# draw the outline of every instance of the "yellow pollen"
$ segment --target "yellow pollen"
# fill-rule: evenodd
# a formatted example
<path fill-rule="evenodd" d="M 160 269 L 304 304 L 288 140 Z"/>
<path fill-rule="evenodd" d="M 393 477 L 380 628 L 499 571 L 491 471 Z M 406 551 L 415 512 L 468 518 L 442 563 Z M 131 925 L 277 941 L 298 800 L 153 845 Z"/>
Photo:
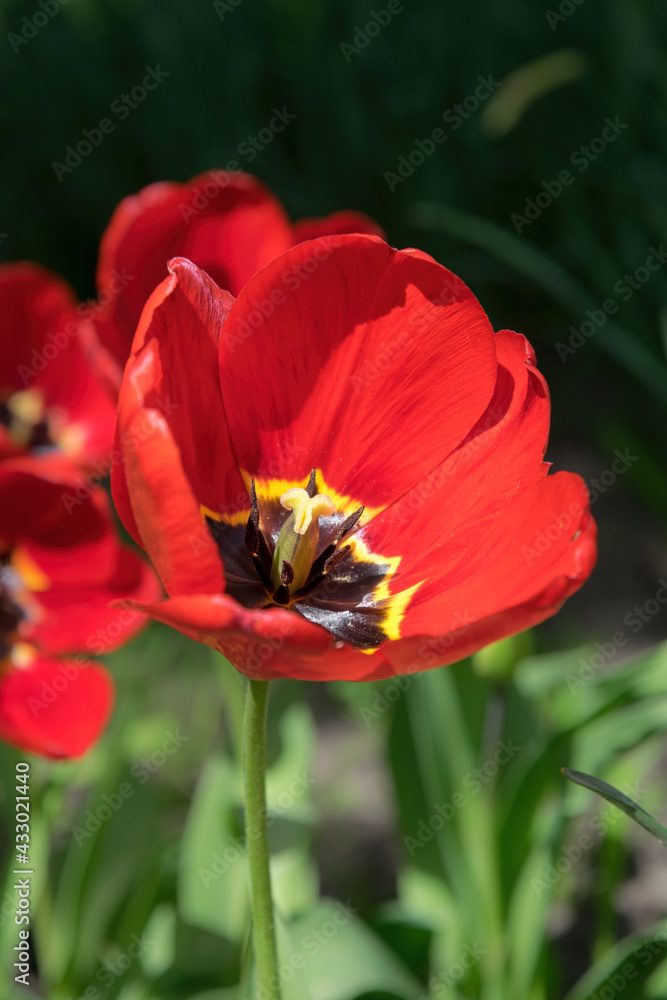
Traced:
<path fill-rule="evenodd" d="M 14 644 L 10 655 L 12 664 L 16 667 L 27 667 L 35 658 L 37 652 L 35 648 L 26 642 L 20 641 Z"/>
<path fill-rule="evenodd" d="M 24 549 L 19 546 L 14 549 L 10 558 L 10 562 L 21 578 L 28 590 L 32 592 L 38 592 L 48 590 L 50 586 L 50 581 L 40 568 Z"/>
<path fill-rule="evenodd" d="M 7 407 L 15 418 L 26 424 L 31 425 L 37 424 L 41 420 L 44 413 L 44 396 L 39 390 L 31 389 L 15 392 L 7 402 Z"/>
<path fill-rule="evenodd" d="M 304 535 L 310 526 L 314 517 L 316 524 L 319 517 L 333 514 L 336 508 L 332 500 L 324 494 L 318 494 L 311 498 L 304 488 L 293 487 L 282 494 L 279 501 L 283 507 L 295 512 L 294 531 L 300 535 Z"/>

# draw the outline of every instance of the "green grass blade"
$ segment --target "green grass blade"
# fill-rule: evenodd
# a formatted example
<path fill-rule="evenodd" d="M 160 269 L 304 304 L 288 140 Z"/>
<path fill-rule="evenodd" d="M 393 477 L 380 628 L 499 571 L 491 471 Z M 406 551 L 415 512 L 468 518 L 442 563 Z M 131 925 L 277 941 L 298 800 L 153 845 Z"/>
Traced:
<path fill-rule="evenodd" d="M 594 792 L 613 804 L 655 837 L 663 846 L 667 846 L 667 829 L 657 822 L 654 818 L 631 799 L 609 784 L 594 777 L 568 768 L 562 768 L 562 773 L 570 780 Z"/>

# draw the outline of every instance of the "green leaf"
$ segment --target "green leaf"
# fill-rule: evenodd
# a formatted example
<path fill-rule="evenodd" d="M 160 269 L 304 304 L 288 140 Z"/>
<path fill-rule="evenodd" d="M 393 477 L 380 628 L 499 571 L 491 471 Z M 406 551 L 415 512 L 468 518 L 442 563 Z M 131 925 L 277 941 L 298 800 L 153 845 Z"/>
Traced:
<path fill-rule="evenodd" d="M 248 917 L 247 865 L 242 832 L 237 826 L 235 812 L 240 800 L 239 774 L 229 759 L 219 754 L 208 758 L 200 777 L 189 812 L 181 845 L 178 884 L 178 908 L 183 921 L 238 942 L 243 935 Z"/>
<path fill-rule="evenodd" d="M 363 922 L 350 905 L 324 899 L 312 912 L 284 926 L 278 917 L 279 962 L 284 1000 L 354 1000 L 368 993 L 380 993 L 406 1000 L 414 1000 L 424 993 L 419 982 L 376 935 Z"/>
<path fill-rule="evenodd" d="M 505 78 L 499 90 L 492 96 L 482 114 L 482 123 L 488 134 L 498 138 L 505 135 L 515 127 L 532 105 L 555 89 L 580 78 L 585 74 L 586 60 L 582 53 L 568 48 L 541 56 L 515 70 Z"/>
<path fill-rule="evenodd" d="M 648 995 L 644 987 L 646 981 L 664 965 L 664 951 L 667 938 L 667 923 L 662 919 L 649 928 L 630 935 L 618 942 L 590 967 L 567 995 L 565 1000 L 595 1000 L 606 993 L 610 996 L 623 996 L 624 1000 L 644 1000 Z"/>
<path fill-rule="evenodd" d="M 594 792 L 613 804 L 641 826 L 667 847 L 667 829 L 660 824 L 648 813 L 632 800 L 611 785 L 592 776 L 566 768 L 562 768 L 562 773 L 570 780 Z"/>

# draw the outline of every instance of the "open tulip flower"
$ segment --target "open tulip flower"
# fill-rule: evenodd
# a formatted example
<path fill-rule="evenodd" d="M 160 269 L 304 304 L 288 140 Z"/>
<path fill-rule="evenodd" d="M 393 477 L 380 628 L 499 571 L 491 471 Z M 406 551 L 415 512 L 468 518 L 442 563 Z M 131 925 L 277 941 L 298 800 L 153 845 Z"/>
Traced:
<path fill-rule="evenodd" d="M 72 479 L 75 470 L 81 472 L 107 460 L 112 442 L 115 417 L 114 400 L 98 379 L 89 362 L 83 321 L 73 291 L 55 274 L 33 263 L 13 263 L 0 266 L 0 339 L 4 355 L 0 387 L 0 460 L 49 478 Z"/>
<path fill-rule="evenodd" d="M 296 243 L 322 235 L 351 232 L 383 235 L 380 227 L 363 213 L 352 211 L 340 211 L 322 219 L 308 219 L 292 224 L 281 204 L 268 188 L 252 176 L 239 172 L 212 170 L 183 184 L 170 182 L 155 183 L 124 199 L 114 212 L 101 243 L 96 282 L 101 292 L 112 286 L 120 274 L 123 287 L 102 308 L 95 323 L 102 349 L 97 353 L 107 375 L 114 365 L 118 386 L 141 312 L 149 296 L 164 276 L 169 259 L 176 256 L 187 257 L 204 270 L 223 288 L 236 295 L 256 272 Z"/>
<path fill-rule="evenodd" d="M 55 758 L 80 756 L 94 743 L 104 729 L 113 705 L 113 684 L 105 667 L 87 659 L 90 653 L 105 654 L 126 642 L 145 622 L 145 615 L 112 609 L 109 603 L 123 596 L 145 601 L 157 598 L 160 587 L 152 571 L 139 556 L 119 544 L 105 493 L 98 489 L 78 505 L 76 514 L 68 514 L 62 502 L 62 485 L 32 476 L 23 470 L 0 468 L 0 678 L 0 738 L 22 749 Z"/>
<path fill-rule="evenodd" d="M 252 679 L 369 680 L 446 664 L 548 618 L 587 579 L 596 558 L 595 529 L 583 480 L 565 471 L 550 475 L 544 457 L 551 413 L 548 392 L 527 340 L 517 332 L 494 332 L 480 304 L 464 284 L 422 251 L 395 251 L 377 236 L 340 234 L 295 245 L 250 278 L 235 299 L 189 260 L 176 259 L 143 310 L 120 392 L 117 447 L 124 458 L 111 473 L 114 497 L 125 526 L 152 559 L 167 592 L 167 600 L 127 603 L 215 648 Z"/>

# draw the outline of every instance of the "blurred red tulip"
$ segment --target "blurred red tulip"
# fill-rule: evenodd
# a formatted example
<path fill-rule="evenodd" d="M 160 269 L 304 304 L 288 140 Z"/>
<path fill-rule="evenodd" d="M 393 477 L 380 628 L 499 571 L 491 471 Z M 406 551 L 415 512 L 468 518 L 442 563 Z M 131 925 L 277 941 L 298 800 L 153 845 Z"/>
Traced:
<path fill-rule="evenodd" d="M 214 169 L 183 184 L 167 182 L 153 184 L 122 201 L 115 210 L 101 242 L 97 274 L 101 310 L 95 322 L 101 344 L 96 356 L 107 377 L 115 366 L 117 388 L 142 310 L 157 284 L 165 278 L 170 257 L 185 256 L 210 275 L 219 286 L 236 295 L 257 271 L 296 243 L 322 235 L 357 232 L 384 235 L 377 223 L 360 212 L 342 211 L 321 219 L 307 219 L 292 225 L 278 200 L 265 185 L 250 175 Z M 114 295 L 109 292 L 122 285 Z"/>
<path fill-rule="evenodd" d="M 70 476 L 75 468 L 84 472 L 108 461 L 115 418 L 114 400 L 93 371 L 86 353 L 86 327 L 90 321 L 84 317 L 85 305 L 78 306 L 73 290 L 53 273 L 31 262 L 0 265 L 0 341 L 3 353 L 3 372 L 0 378 L 0 462 L 19 461 L 21 467 L 49 477 Z"/>
<path fill-rule="evenodd" d="M 113 705 L 113 684 L 105 668 L 76 653 L 101 654 L 117 648 L 134 635 L 146 620 L 142 613 L 111 608 L 109 603 L 125 596 L 141 602 L 158 599 L 160 588 L 154 573 L 139 556 L 119 544 L 105 492 L 96 489 L 69 514 L 62 500 L 63 484 L 49 481 L 9 463 L 0 463 L 0 729 L 0 737 L 22 749 L 54 757 L 74 757 L 84 753 L 103 731 Z"/>
<path fill-rule="evenodd" d="M 143 311 L 121 387 L 117 444 L 125 463 L 114 466 L 111 489 L 126 528 L 150 555 L 169 596 L 159 603 L 126 603 L 220 650 L 242 672 L 258 678 L 374 679 L 454 662 L 493 641 L 530 627 L 555 613 L 589 576 L 596 557 L 596 531 L 582 479 L 565 471 L 549 477 L 543 460 L 551 412 L 547 388 L 526 338 L 510 331 L 494 332 L 480 304 L 461 281 L 421 251 L 395 251 L 374 236 L 327 237 L 296 246 L 254 276 L 235 300 L 188 260 L 177 259 Z"/>

